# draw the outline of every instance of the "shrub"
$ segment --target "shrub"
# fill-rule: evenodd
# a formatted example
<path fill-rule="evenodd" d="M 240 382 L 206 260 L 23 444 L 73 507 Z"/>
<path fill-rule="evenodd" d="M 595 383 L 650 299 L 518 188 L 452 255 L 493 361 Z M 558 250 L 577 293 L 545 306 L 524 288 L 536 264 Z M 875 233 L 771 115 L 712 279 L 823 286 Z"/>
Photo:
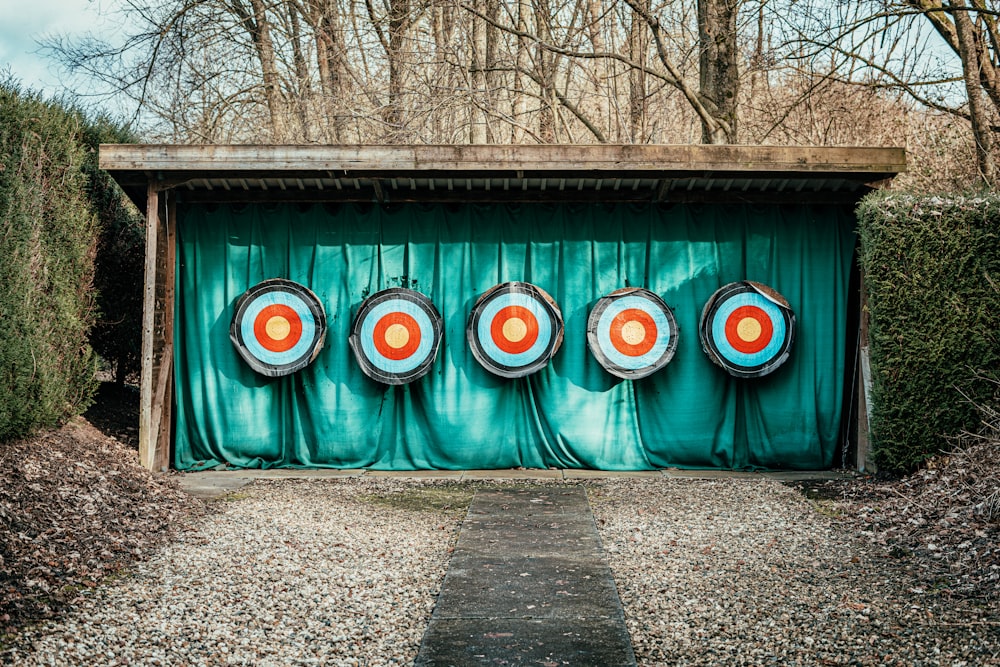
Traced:
<path fill-rule="evenodd" d="M 997 195 L 937 197 L 876 193 L 864 199 L 858 209 L 862 262 L 868 295 L 869 335 L 873 382 L 872 437 L 875 460 L 880 466 L 899 471 L 911 470 L 946 446 L 946 438 L 967 430 L 975 431 L 978 420 L 975 404 L 994 399 L 992 380 L 1000 368 L 1000 199 Z"/>
<path fill-rule="evenodd" d="M 0 82 L 0 327 L 0 441 L 25 435 L 40 426 L 52 426 L 85 408 L 93 396 L 95 359 L 87 338 L 95 314 L 92 286 L 96 223 L 86 195 L 86 177 L 80 169 L 85 157 L 80 145 L 81 125 L 79 116 L 34 94 L 21 92 L 14 84 Z"/>

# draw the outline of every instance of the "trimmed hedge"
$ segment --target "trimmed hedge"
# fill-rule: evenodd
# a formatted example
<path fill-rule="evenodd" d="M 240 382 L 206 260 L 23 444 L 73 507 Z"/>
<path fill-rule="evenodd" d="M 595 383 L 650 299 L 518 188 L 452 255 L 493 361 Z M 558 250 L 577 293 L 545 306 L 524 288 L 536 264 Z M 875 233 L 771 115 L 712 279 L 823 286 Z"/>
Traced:
<path fill-rule="evenodd" d="M 979 419 L 975 404 L 994 400 L 992 379 L 1000 375 L 1000 197 L 994 194 L 943 198 L 874 192 L 858 206 L 862 262 L 868 295 L 869 337 L 873 382 L 872 437 L 875 460 L 881 467 L 899 471 L 911 470 L 946 446 L 946 437 L 977 430 Z"/>
<path fill-rule="evenodd" d="M 81 144 L 81 117 L 32 93 L 23 93 L 13 84 L 0 82 L 0 326 L 0 441 L 23 436 L 42 426 L 54 426 L 87 407 L 95 389 L 95 358 L 87 338 L 96 313 L 92 287 L 97 222 L 86 193 L 87 179 L 81 168 L 86 156 Z"/>

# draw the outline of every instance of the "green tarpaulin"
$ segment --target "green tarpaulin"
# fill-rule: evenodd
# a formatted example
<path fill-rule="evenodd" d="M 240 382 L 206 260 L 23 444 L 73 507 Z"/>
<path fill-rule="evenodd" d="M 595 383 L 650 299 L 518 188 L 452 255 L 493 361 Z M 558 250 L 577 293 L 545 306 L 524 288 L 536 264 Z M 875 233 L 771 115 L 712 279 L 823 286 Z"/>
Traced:
<path fill-rule="evenodd" d="M 849 277 L 855 225 L 848 209 L 815 205 L 660 205 L 476 204 L 280 205 L 189 205 L 178 208 L 177 299 L 175 336 L 176 422 L 175 464 L 178 469 L 200 469 L 224 463 L 246 467 L 303 466 L 388 469 L 582 468 L 632 470 L 668 467 L 820 469 L 832 466 L 841 421 Z M 697 335 L 703 305 L 723 284 L 745 279 L 765 283 L 785 295 L 796 315 L 798 328 L 790 360 L 773 374 L 757 379 L 734 379 L 708 360 Z M 556 299 L 565 320 L 565 342 L 549 366 L 528 378 L 504 379 L 484 371 L 469 351 L 464 330 L 476 297 L 496 284 L 513 280 L 535 283 Z M 329 327 L 325 345 L 314 363 L 293 375 L 271 379 L 256 374 L 239 356 L 227 334 L 238 297 L 251 286 L 276 276 L 299 282 L 315 292 L 326 309 Z M 444 319 L 444 340 L 431 373 L 413 383 L 394 387 L 373 382 L 360 371 L 347 343 L 352 318 L 367 295 L 400 285 L 429 295 Z M 673 310 L 680 329 L 677 353 L 666 367 L 641 381 L 619 380 L 603 370 L 586 346 L 587 313 L 601 296 L 625 286 L 642 286 L 660 295 Z"/>

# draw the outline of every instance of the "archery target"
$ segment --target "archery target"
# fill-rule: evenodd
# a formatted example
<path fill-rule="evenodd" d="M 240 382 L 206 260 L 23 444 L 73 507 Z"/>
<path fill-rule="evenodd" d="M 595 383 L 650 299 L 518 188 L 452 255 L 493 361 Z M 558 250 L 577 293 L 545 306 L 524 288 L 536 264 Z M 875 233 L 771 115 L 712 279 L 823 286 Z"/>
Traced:
<path fill-rule="evenodd" d="M 403 288 L 390 288 L 374 294 L 363 303 L 352 324 L 349 343 L 363 372 L 372 379 L 390 385 L 406 384 L 423 376 L 429 371 L 436 357 L 442 337 L 442 319 L 430 299 L 421 293 Z"/>
<path fill-rule="evenodd" d="M 678 327 L 672 311 L 658 295 L 641 288 L 625 288 L 611 293 L 598 300 L 588 318 L 587 336 L 589 348 L 596 359 L 610 374 L 626 379 L 638 379 L 649 375 L 666 365 L 673 357 L 677 347 Z"/>
<path fill-rule="evenodd" d="M 470 315 L 467 330 L 467 337 L 473 355 L 485 369 L 501 377 L 514 378 L 526 376 L 544 367 L 559 349 L 563 339 L 563 325 L 560 309 L 545 291 L 529 283 L 508 282 L 493 287 L 478 299 Z"/>
<path fill-rule="evenodd" d="M 276 377 L 290 374 L 305 367 L 315 359 L 324 343 L 326 331 L 326 317 L 322 304 L 312 291 L 300 284 L 285 279 L 271 279 L 259 283 L 248 290 L 238 299 L 230 328 L 230 337 L 238 353 L 253 370 L 268 377 Z"/>
<path fill-rule="evenodd" d="M 788 359 L 794 338 L 795 317 L 787 301 L 777 292 L 765 285 L 748 281 L 727 284 L 716 292 L 704 307 L 699 329 L 703 348 L 711 360 L 731 374 L 738 377 L 760 377 L 773 372 Z"/>

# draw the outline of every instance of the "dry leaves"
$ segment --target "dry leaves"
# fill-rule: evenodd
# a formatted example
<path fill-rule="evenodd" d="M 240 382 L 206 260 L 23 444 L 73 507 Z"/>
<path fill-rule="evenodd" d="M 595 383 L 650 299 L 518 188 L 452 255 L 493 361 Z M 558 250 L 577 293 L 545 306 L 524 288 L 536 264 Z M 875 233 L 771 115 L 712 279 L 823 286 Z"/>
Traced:
<path fill-rule="evenodd" d="M 92 587 L 136 559 L 144 558 L 169 536 L 180 518 L 204 512 L 204 504 L 184 494 L 165 478 L 155 477 L 138 465 L 136 452 L 97 430 L 81 417 L 64 427 L 26 440 L 0 444 L 0 634 L 7 634 L 27 622 L 52 616 L 75 599 L 80 588 Z"/>

